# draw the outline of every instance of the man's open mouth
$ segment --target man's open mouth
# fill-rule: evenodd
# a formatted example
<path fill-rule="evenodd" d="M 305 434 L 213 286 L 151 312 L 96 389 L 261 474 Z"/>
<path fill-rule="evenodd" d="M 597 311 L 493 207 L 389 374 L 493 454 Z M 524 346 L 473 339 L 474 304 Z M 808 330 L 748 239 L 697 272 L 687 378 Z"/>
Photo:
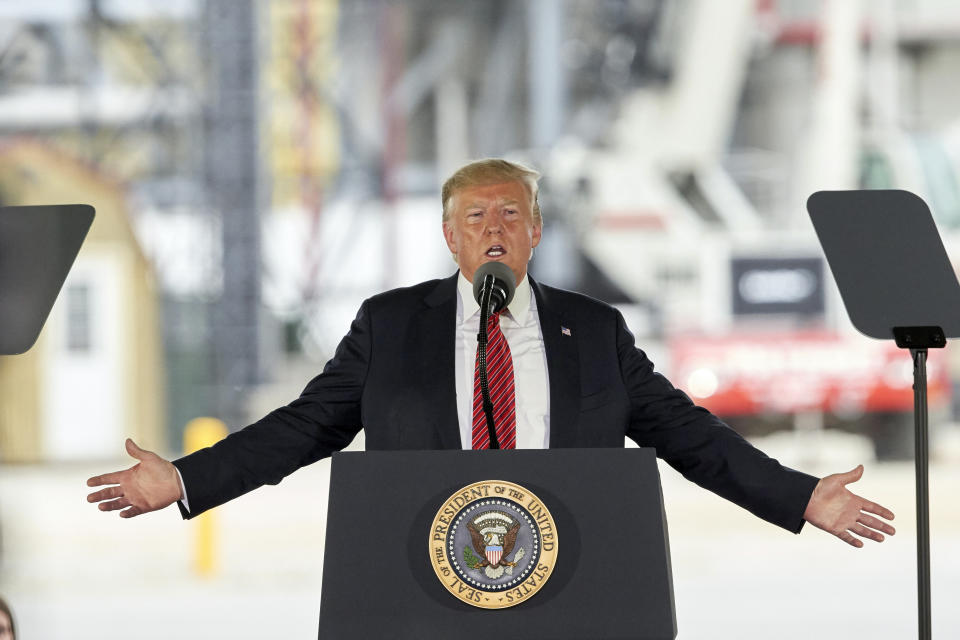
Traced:
<path fill-rule="evenodd" d="M 495 245 L 486 250 L 486 255 L 493 258 L 500 257 L 506 254 L 506 250 L 500 245 Z"/>

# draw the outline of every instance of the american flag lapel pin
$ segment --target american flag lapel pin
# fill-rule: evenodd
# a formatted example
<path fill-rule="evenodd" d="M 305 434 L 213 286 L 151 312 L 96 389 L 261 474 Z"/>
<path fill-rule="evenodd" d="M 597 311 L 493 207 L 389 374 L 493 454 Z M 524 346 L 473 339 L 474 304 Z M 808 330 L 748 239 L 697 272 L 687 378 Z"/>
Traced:
<path fill-rule="evenodd" d="M 567 327 L 561 326 L 561 333 L 564 335 L 568 336 L 572 336 L 571 330 Z"/>

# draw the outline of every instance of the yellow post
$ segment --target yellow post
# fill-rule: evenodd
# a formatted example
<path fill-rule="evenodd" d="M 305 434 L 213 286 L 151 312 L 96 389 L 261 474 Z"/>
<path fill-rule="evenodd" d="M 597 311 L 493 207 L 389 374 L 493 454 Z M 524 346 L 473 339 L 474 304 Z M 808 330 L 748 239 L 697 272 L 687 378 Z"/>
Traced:
<path fill-rule="evenodd" d="M 216 522 L 215 513 L 211 511 L 199 515 L 196 519 L 194 555 L 194 572 L 203 577 L 210 577 L 215 571 L 215 554 Z M 228 432 L 223 422 L 217 419 L 208 417 L 200 417 L 192 420 L 186 425 L 184 433 L 184 449 L 187 454 L 192 453 L 200 449 L 211 446 L 226 436 Z"/>

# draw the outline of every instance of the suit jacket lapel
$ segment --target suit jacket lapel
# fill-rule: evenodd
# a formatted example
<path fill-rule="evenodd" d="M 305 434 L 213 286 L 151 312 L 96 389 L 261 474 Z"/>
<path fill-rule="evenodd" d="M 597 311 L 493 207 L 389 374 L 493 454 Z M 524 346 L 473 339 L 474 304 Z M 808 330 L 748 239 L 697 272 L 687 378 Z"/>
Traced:
<path fill-rule="evenodd" d="M 461 449 L 461 441 L 457 408 L 455 360 L 457 298 L 456 293 L 458 272 L 451 277 L 443 280 L 423 299 L 426 305 L 418 325 L 423 330 L 421 342 L 423 362 L 432 364 L 421 369 L 420 375 L 424 376 L 420 388 L 430 390 L 426 393 L 433 401 L 434 413 L 437 421 L 435 426 L 443 449 Z"/>
<path fill-rule="evenodd" d="M 535 296 L 546 353 L 550 394 L 550 448 L 562 448 L 575 446 L 577 439 L 577 429 L 579 410 L 580 387 L 579 378 L 579 360 L 576 329 L 570 317 L 558 308 L 548 289 L 541 287 L 531 278 L 530 283 Z"/>

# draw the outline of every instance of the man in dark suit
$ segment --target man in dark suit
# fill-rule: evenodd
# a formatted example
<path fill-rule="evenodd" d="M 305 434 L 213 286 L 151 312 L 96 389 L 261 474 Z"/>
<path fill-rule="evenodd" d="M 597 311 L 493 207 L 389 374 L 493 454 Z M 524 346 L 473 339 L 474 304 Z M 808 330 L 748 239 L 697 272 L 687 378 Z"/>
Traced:
<path fill-rule="evenodd" d="M 509 422 L 510 440 L 522 447 L 620 447 L 626 435 L 642 446 L 656 447 L 657 454 L 688 478 L 777 525 L 797 533 L 806 520 L 859 548 L 863 537 L 878 541 L 895 530 L 886 521 L 893 513 L 846 490 L 846 485 L 860 478 L 862 468 L 820 479 L 786 468 L 765 455 L 657 374 L 614 308 L 585 296 L 541 285 L 527 276 L 527 264 L 541 237 L 542 221 L 537 200 L 537 172 L 502 160 L 484 160 L 462 167 L 445 183 L 442 194 L 444 239 L 460 268 L 452 277 L 387 292 L 366 300 L 333 358 L 295 401 L 214 445 L 171 463 L 127 441 L 127 451 L 141 462 L 130 469 L 89 479 L 88 486 L 114 485 L 88 495 L 88 500 L 128 518 L 177 503 L 187 519 L 265 484 L 275 484 L 288 474 L 344 448 L 363 427 L 368 449 L 422 449 L 469 448 L 477 444 L 473 364 L 479 315 L 469 287 L 478 266 L 493 260 L 507 264 L 518 282 L 516 298 L 496 322 L 505 340 L 510 368 L 510 391 L 495 412 Z"/>

